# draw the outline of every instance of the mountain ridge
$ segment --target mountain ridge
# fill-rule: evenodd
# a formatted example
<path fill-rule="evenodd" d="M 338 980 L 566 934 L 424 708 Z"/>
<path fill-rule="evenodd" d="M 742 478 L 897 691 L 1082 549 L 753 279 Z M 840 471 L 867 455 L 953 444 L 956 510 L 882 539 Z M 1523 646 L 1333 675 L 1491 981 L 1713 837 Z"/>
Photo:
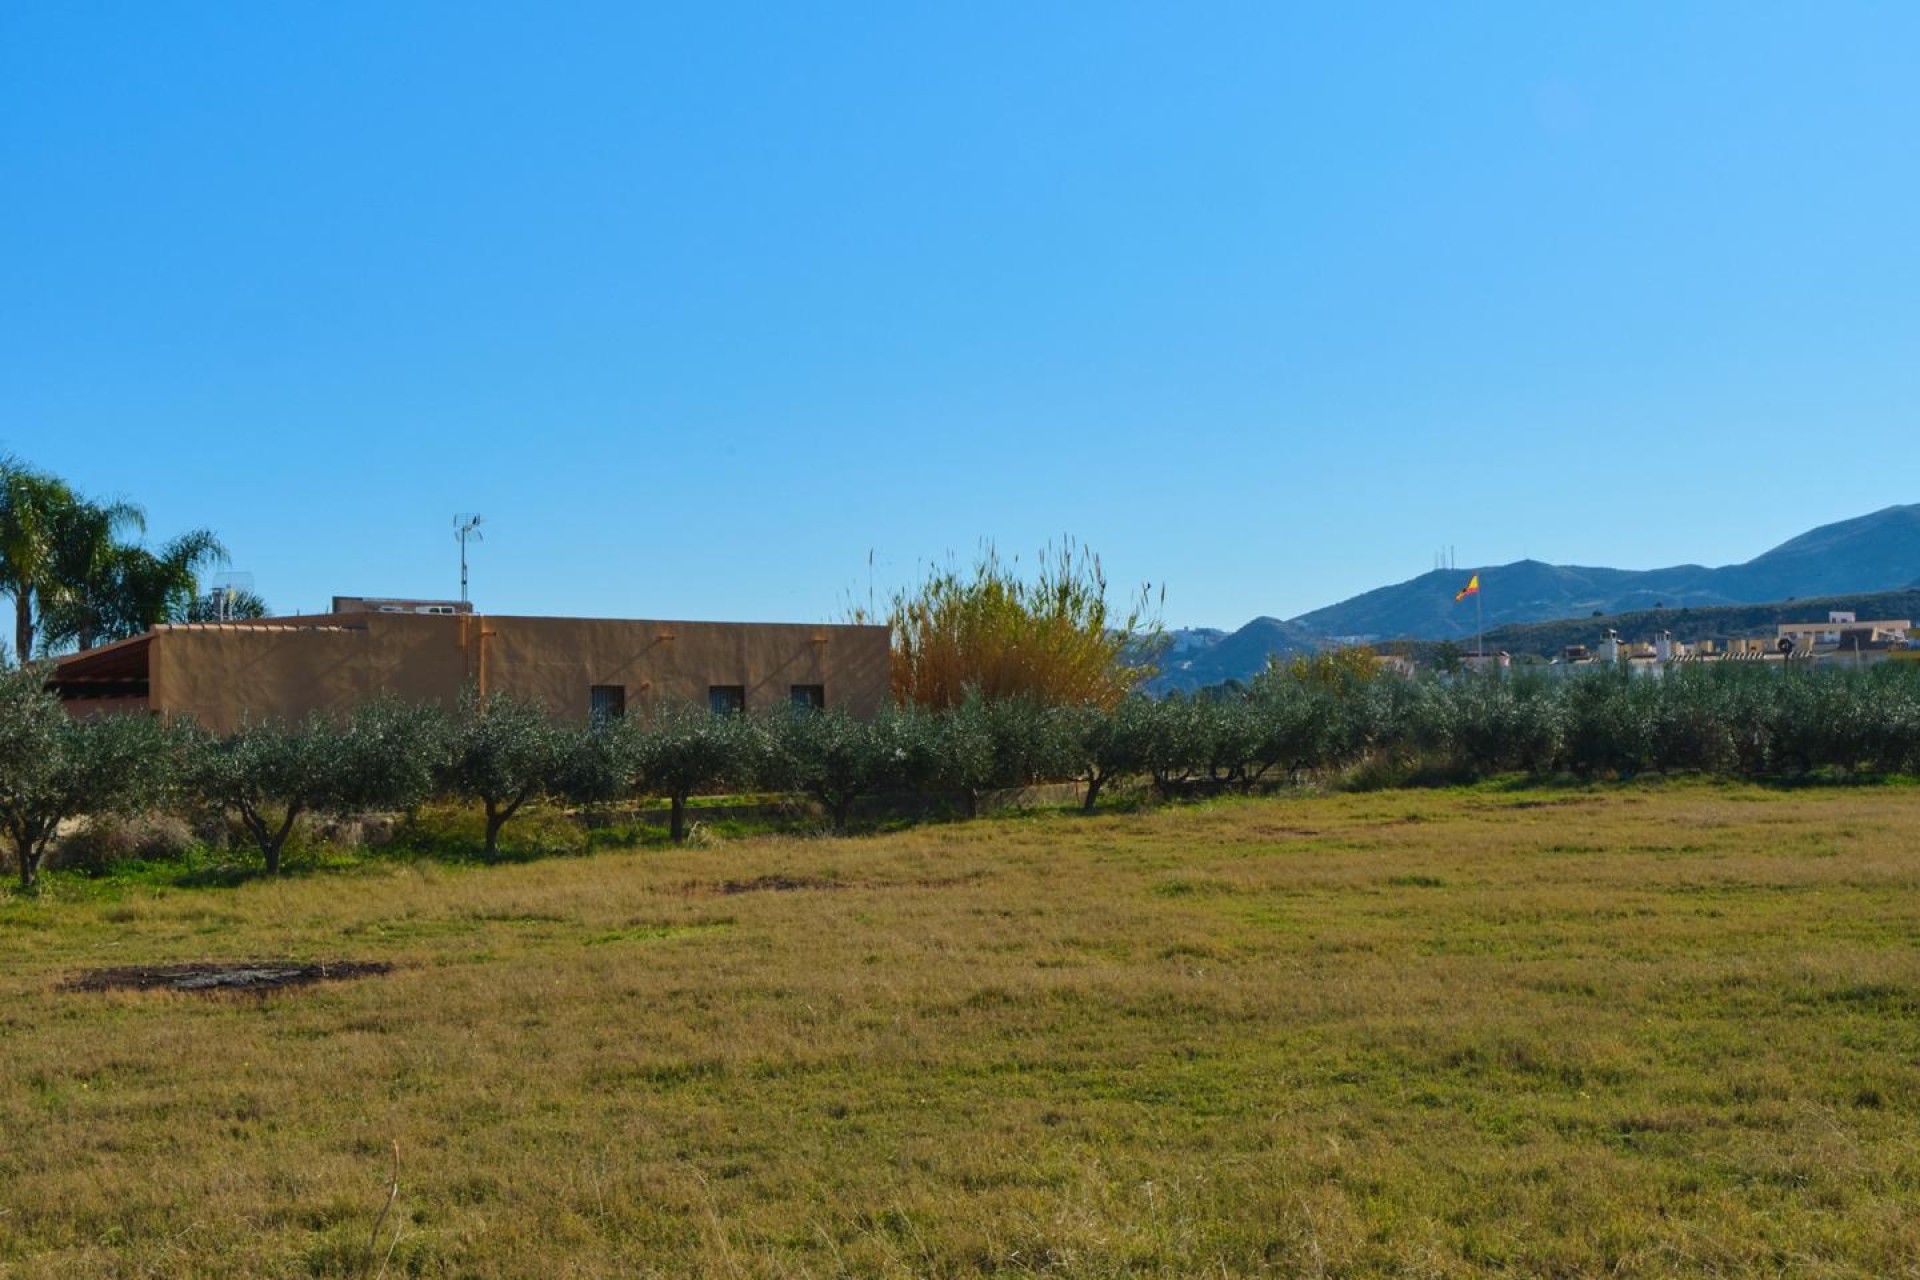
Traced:
<path fill-rule="evenodd" d="M 1920 504 L 1904 504 L 1815 527 L 1736 565 L 1681 564 L 1646 570 L 1554 564 L 1528 559 L 1495 565 L 1436 570 L 1286 619 L 1262 616 L 1210 643 L 1192 643 L 1147 686 L 1157 692 L 1196 688 L 1256 674 L 1271 654 L 1287 655 L 1326 647 L 1331 638 L 1363 637 L 1369 640 L 1470 640 L 1481 623 L 1485 628 L 1605 615 L 1788 602 L 1798 598 L 1885 592 L 1920 586 Z M 1454 594 L 1476 573 L 1482 579 L 1478 619 L 1472 601 L 1455 602 Z"/>

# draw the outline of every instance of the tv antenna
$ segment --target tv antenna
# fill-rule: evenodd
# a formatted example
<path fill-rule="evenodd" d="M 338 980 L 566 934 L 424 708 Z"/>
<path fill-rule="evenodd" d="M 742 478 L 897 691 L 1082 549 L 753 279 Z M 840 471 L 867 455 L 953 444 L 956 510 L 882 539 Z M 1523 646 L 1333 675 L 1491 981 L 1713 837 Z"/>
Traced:
<path fill-rule="evenodd" d="M 484 541 L 483 535 L 478 530 L 484 519 L 479 513 L 458 513 L 454 518 L 456 540 L 460 546 L 460 600 L 463 604 L 468 602 L 468 576 L 467 545 L 470 539 L 474 541 Z"/>

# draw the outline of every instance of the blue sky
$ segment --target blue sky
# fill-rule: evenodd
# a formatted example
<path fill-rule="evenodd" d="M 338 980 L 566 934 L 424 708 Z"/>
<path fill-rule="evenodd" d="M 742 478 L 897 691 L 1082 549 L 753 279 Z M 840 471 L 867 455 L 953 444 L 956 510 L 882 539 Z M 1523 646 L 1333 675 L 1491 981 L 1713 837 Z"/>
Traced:
<path fill-rule="evenodd" d="M 1257 614 L 1292 615 L 1425 570 L 1446 543 L 1464 566 L 1523 558 L 1629 567 L 1741 561 L 1812 525 L 1914 500 L 1920 176 L 1920 7 L 1891 5 L 1081 5 L 197 4 L 0 7 L 0 444 L 96 492 L 143 502 L 156 532 L 211 525 L 279 612 L 321 606 L 331 593 L 454 594 L 453 513 L 483 511 L 489 540 L 474 552 L 475 599 L 491 611 L 818 621 L 877 591 L 989 539 L 1015 554 L 1069 533 L 1098 549 L 1115 584 L 1165 583 L 1168 624 L 1234 626 Z"/>

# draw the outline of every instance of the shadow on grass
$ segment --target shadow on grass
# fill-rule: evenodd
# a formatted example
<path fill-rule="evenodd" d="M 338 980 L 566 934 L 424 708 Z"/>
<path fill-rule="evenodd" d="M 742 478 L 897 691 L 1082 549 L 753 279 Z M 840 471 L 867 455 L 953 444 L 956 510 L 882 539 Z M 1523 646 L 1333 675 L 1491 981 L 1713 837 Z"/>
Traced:
<path fill-rule="evenodd" d="M 1750 787 L 1783 792 L 1915 786 L 1920 780 L 1907 774 L 1827 769 L 1800 774 L 1744 774 L 1689 770 L 1648 770 L 1630 773 L 1529 775 L 1521 774 L 1492 776 L 1482 781 L 1487 787 L 1507 791 L 1529 791 L 1552 790 L 1598 792 L 1636 787 L 1667 786 Z"/>
<path fill-rule="evenodd" d="M 199 889 L 234 889 L 253 882 L 292 879 L 351 871 L 365 859 L 333 852 L 321 857 L 298 854 L 284 858 L 277 873 L 269 873 L 262 859 L 248 857 L 244 851 L 208 851 L 176 861 L 155 860 L 123 865 L 85 877 L 107 885 Z"/>
<path fill-rule="evenodd" d="M 271 877 L 263 865 L 221 863 L 205 866 L 176 868 L 171 876 L 149 873 L 138 878 L 140 883 L 192 889 L 233 889 L 254 881 L 283 877 L 287 878 L 304 877 L 316 868 L 283 865 L 276 875 Z"/>
<path fill-rule="evenodd" d="M 422 862 L 451 867 L 477 867 L 522 865 L 545 860 L 585 856 L 589 851 L 587 847 L 555 848 L 549 846 L 516 844 L 504 841 L 491 854 L 481 845 L 470 846 L 431 842 L 414 843 L 402 841 L 375 849 L 366 850 L 361 856 L 368 862 L 395 864 Z"/>
<path fill-rule="evenodd" d="M 176 856 L 123 859 L 104 866 L 48 867 L 35 887 L 24 891 L 9 879 L 0 880 L 0 903 L 73 899 L 115 899 L 132 890 L 234 890 L 252 883 L 326 875 L 353 875 L 420 862 L 454 869 L 525 865 L 560 858 L 577 858 L 603 853 L 641 853 L 674 849 L 666 825 L 645 820 L 593 827 L 548 815 L 517 830 L 513 822 L 502 831 L 499 849 L 489 855 L 477 824 L 428 815 L 426 820 L 404 824 L 390 841 L 347 848 L 321 842 L 288 847 L 279 872 L 269 875 L 257 850 L 199 845 Z M 731 841 L 769 835 L 827 835 L 823 823 L 817 817 L 700 819 L 695 808 L 689 843 L 696 847 L 707 840 Z M 862 827 L 858 833 L 903 830 L 916 824 L 904 818 Z"/>
<path fill-rule="evenodd" d="M 10 882 L 0 883 L 0 902 L 64 898 L 115 897 L 130 889 L 233 890 L 257 881 L 355 873 L 420 862 L 455 868 L 525 865 L 552 859 L 612 852 L 640 853 L 674 849 L 665 826 L 644 820 L 583 827 L 570 816 L 551 815 L 520 830 L 510 823 L 496 852 L 489 855 L 472 823 L 429 819 L 404 825 L 390 843 L 344 850 L 326 844 L 290 849 L 277 876 L 270 876 L 256 852 L 199 847 L 178 858 L 121 862 L 105 868 L 49 869 L 36 890 L 24 891 Z M 1920 778 L 1905 774 L 1827 769 L 1800 774 L 1739 775 L 1686 771 L 1583 775 L 1579 774 L 1480 773 L 1416 764 L 1268 783 L 1245 793 L 1230 788 L 1169 798 L 1147 785 L 1113 787 L 1090 812 L 1077 803 L 1033 805 L 984 815 L 994 821 L 1041 822 L 1082 817 L 1119 817 L 1240 799 L 1347 792 L 1454 791 L 1504 797 L 1531 794 L 1590 795 L 1670 788 L 1748 788 L 1783 794 L 1918 786 Z M 924 804 L 890 812 L 883 797 L 838 837 L 819 814 L 700 820 L 696 808 L 689 846 L 773 836 L 827 839 L 889 836 L 929 825 L 973 822 L 955 805 Z"/>
<path fill-rule="evenodd" d="M 1765 776 L 1722 780 L 1743 782 L 1750 785 L 1786 792 L 1806 790 L 1893 787 L 1900 788 L 1920 785 L 1920 778 L 1907 774 L 1858 771 L 1850 773 L 1832 770 L 1816 771 L 1802 775 Z"/>
<path fill-rule="evenodd" d="M 1566 772 L 1547 774 L 1511 773 L 1454 776 L 1430 781 L 1410 781 L 1400 784 L 1407 789 L 1451 787 L 1507 793 L 1538 792 L 1599 793 L 1645 787 L 1746 787 L 1785 792 L 1895 787 L 1900 788 L 1920 785 L 1920 779 L 1908 774 L 1828 769 L 1801 774 L 1746 774 L 1691 770 L 1648 770 L 1624 773 L 1613 771 L 1589 774 Z"/>

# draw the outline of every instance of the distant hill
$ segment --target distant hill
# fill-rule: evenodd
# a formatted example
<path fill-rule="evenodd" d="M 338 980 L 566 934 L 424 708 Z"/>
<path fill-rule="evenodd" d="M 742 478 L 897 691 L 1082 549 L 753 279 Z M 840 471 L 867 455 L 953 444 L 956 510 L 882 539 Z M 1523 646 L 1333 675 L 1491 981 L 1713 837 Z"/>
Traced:
<path fill-rule="evenodd" d="M 1235 679 L 1245 679 L 1263 669 L 1270 655 L 1312 652 L 1320 646 L 1312 634 L 1287 622 L 1270 617 L 1259 617 L 1232 633 L 1214 633 L 1220 638 L 1208 646 L 1188 644 L 1171 650 L 1160 659 L 1160 675 L 1147 683 L 1146 690 L 1160 696 L 1176 690 L 1191 691 Z"/>
<path fill-rule="evenodd" d="M 1190 656 L 1216 645 L 1230 633 L 1216 628 L 1188 628 L 1169 630 L 1161 633 L 1165 657 L 1172 660 Z"/>
<path fill-rule="evenodd" d="M 1528 560 L 1497 566 L 1436 571 L 1394 586 L 1379 588 L 1343 602 L 1303 615 L 1294 620 L 1314 635 L 1369 635 L 1378 638 L 1460 638 L 1474 635 L 1477 611 L 1472 599 L 1455 603 L 1454 594 L 1477 572 L 1483 583 L 1480 605 L 1487 625 L 1669 605 L 1715 605 L 1737 602 L 1710 585 L 1711 570 L 1696 565 L 1649 571 L 1554 565 Z"/>
<path fill-rule="evenodd" d="M 1723 570 L 1729 593 L 1745 600 L 1881 591 L 1896 586 L 1920 585 L 1920 505 L 1893 506 L 1855 519 L 1817 528 L 1788 541 L 1746 564 Z"/>
<path fill-rule="evenodd" d="M 1473 602 L 1454 603 L 1454 593 L 1476 572 L 1483 578 L 1482 606 L 1487 626 L 1587 615 L 1627 613 L 1656 608 L 1708 607 L 1850 593 L 1878 592 L 1906 587 L 1920 580 L 1920 504 L 1893 507 L 1811 530 L 1743 564 L 1714 568 L 1690 564 L 1643 571 L 1551 565 L 1536 561 L 1432 572 L 1298 617 L 1291 621 L 1315 635 L 1370 635 L 1382 638 L 1462 638 L 1475 633 Z"/>
<path fill-rule="evenodd" d="M 1371 637 L 1375 640 L 1471 640 L 1476 629 L 1473 601 L 1454 602 L 1454 593 L 1476 572 L 1483 581 L 1481 603 L 1490 646 L 1500 628 L 1566 619 L 1568 641 L 1516 639 L 1525 652 L 1557 651 L 1561 643 L 1585 643 L 1603 616 L 1630 638 L 1642 615 L 1674 616 L 1749 604 L 1815 610 L 1816 600 L 1920 589 L 1920 504 L 1893 507 L 1814 529 L 1741 564 L 1715 568 L 1688 564 L 1644 571 L 1547 564 L 1536 560 L 1431 572 L 1286 620 L 1262 617 L 1210 644 L 1191 642 L 1150 686 L 1157 692 L 1196 688 L 1257 674 L 1272 653 L 1288 654 L 1321 648 L 1329 637 Z M 1669 622 L 1657 628 L 1691 639 L 1692 633 Z M 1847 604 L 1819 605 L 1816 617 Z M 1756 626 L 1770 627 L 1784 616 Z"/>

